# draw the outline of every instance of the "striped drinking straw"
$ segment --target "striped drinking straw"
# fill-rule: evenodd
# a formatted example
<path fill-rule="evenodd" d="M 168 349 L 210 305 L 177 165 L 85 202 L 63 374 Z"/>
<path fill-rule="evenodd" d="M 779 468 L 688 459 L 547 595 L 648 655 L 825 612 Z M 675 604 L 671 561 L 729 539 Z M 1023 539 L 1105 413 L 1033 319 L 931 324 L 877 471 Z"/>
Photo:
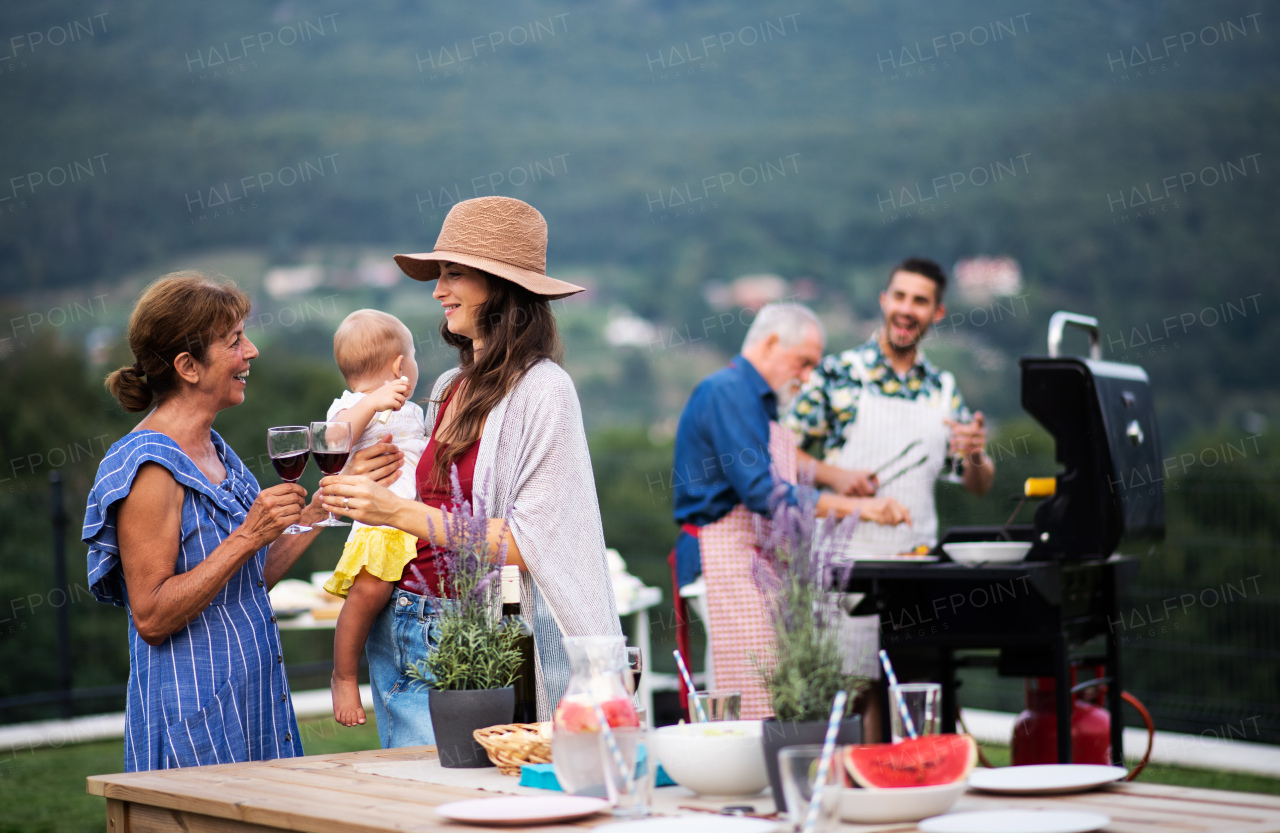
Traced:
<path fill-rule="evenodd" d="M 896 690 L 898 682 L 886 650 L 882 649 L 879 652 L 879 658 L 886 673 L 886 677 L 891 687 L 896 693 L 896 705 L 903 721 L 904 727 L 911 739 L 917 739 L 917 734 L 905 701 L 900 692 Z"/>
<path fill-rule="evenodd" d="M 831 712 L 814 783 L 812 787 L 808 813 L 802 829 L 804 833 L 814 833 L 821 809 L 823 792 L 826 786 L 837 738 L 847 699 L 847 691 L 841 690 L 836 693 Z"/>
<path fill-rule="evenodd" d="M 701 701 L 693 697 L 697 692 L 691 675 L 684 661 L 680 651 L 676 648 L 673 652 L 680 671 L 683 676 L 691 698 L 693 699 L 698 718 L 700 722 L 707 722 L 708 719 Z"/>
<path fill-rule="evenodd" d="M 594 695 L 589 693 L 593 710 L 614 766 L 621 777 L 621 787 L 629 799 L 633 794 L 633 778 L 629 777 L 628 768 L 616 739 L 610 727 L 604 711 Z"/>

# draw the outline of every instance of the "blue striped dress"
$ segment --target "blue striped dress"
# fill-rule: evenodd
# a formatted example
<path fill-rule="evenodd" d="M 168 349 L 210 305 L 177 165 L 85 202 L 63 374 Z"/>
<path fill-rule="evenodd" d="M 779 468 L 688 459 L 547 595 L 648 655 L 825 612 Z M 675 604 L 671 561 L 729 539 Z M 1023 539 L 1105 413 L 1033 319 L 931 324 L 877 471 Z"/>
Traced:
<path fill-rule="evenodd" d="M 205 609 L 192 622 L 157 646 L 146 644 L 129 616 L 130 670 L 127 697 L 124 760 L 126 772 L 289 757 L 303 754 L 286 678 L 279 633 L 265 587 L 264 568 L 267 552 L 265 547 L 246 561 Z M 136 431 L 115 442 L 102 462 L 87 503 L 83 539 L 88 545 L 88 575 L 91 589 L 98 601 L 129 607 L 122 569 L 116 525 L 118 502 L 127 496 L 140 466 L 150 461 L 164 466 L 184 488 L 180 535 L 175 574 L 192 570 L 243 522 L 260 489 L 255 478 L 215 431 L 211 439 L 226 469 L 226 480 L 214 486 L 172 438 L 154 431 Z"/>

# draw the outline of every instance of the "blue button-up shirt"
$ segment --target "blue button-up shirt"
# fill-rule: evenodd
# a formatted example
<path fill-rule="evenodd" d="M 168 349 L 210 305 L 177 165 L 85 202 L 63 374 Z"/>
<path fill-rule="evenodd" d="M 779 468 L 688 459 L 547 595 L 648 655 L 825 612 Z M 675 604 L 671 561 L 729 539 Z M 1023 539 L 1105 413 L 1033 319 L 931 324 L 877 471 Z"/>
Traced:
<path fill-rule="evenodd" d="M 750 511 L 769 517 L 769 499 L 775 486 L 769 449 L 770 422 L 777 419 L 777 395 L 750 362 L 739 354 L 723 369 L 704 379 L 693 391 L 677 427 L 672 483 L 675 522 L 701 527 L 725 517 L 737 504 L 744 504 Z M 678 581 L 682 586 L 696 579 L 702 568 L 697 539 L 681 531 L 676 543 Z M 803 487 L 789 487 L 787 502 L 799 502 Z"/>

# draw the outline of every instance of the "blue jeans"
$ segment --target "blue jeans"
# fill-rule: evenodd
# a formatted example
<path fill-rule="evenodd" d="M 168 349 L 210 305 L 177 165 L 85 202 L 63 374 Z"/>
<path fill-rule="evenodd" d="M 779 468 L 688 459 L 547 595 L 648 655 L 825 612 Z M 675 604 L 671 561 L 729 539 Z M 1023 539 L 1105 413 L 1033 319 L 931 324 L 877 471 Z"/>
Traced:
<path fill-rule="evenodd" d="M 435 744 L 435 738 L 429 710 L 427 686 L 407 675 L 407 667 L 425 659 L 428 653 L 437 647 L 439 640 L 437 610 L 429 597 L 396 588 L 388 604 L 375 620 L 366 643 L 376 722 L 382 747 L 387 748 Z"/>

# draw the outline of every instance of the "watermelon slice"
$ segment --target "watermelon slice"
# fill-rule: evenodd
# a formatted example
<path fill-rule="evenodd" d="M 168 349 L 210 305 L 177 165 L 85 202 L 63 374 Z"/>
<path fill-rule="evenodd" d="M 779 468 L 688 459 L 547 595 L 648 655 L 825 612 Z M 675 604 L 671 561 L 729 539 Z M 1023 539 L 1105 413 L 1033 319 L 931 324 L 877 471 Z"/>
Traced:
<path fill-rule="evenodd" d="M 597 732 L 599 728 L 591 702 L 575 702 L 573 698 L 565 697 L 559 704 L 553 718 L 557 728 L 561 728 L 573 733 L 586 732 Z M 602 707 L 606 720 L 611 728 L 639 726 L 639 722 L 634 707 L 629 699 L 617 698 L 603 702 Z"/>
<path fill-rule="evenodd" d="M 957 783 L 967 777 L 977 761 L 977 743 L 968 734 L 942 734 L 909 739 L 896 744 L 882 744 L 855 746 L 846 749 L 844 760 L 847 771 L 858 785 L 871 789 L 928 786 Z"/>

